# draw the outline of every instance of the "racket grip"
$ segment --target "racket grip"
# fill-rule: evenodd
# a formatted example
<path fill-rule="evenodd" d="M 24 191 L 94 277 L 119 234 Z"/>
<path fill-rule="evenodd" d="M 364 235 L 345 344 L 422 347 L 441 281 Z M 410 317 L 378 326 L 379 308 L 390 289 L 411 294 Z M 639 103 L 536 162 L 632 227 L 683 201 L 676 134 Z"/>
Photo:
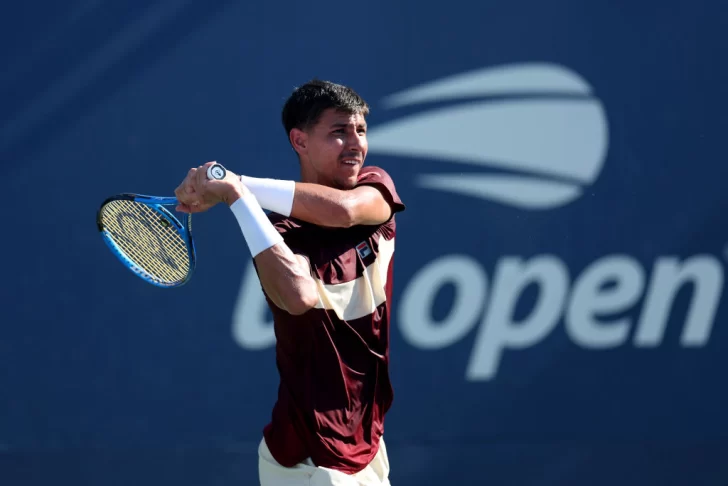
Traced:
<path fill-rule="evenodd" d="M 215 164 L 209 166 L 207 170 L 207 178 L 211 180 L 213 179 L 220 180 L 224 179 L 226 175 L 226 169 L 220 164 L 215 163 Z"/>

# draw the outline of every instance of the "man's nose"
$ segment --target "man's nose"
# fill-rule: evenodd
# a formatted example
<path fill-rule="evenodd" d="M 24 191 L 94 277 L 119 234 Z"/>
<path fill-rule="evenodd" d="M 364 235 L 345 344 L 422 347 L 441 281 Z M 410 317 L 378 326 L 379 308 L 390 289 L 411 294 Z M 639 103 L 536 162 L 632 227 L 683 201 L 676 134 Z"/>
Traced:
<path fill-rule="evenodd" d="M 347 148 L 360 152 L 363 150 L 363 143 L 362 139 L 357 132 L 349 135 L 347 139 Z"/>

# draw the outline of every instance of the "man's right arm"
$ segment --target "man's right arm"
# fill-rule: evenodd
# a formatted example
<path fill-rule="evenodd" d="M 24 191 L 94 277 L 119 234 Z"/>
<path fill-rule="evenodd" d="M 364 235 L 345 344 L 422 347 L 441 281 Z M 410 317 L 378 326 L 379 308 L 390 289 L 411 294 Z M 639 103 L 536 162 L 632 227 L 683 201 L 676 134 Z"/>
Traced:
<path fill-rule="evenodd" d="M 293 315 L 299 315 L 304 313 L 315 306 L 318 301 L 318 295 L 315 283 L 310 273 L 310 268 L 305 257 L 293 253 L 285 243 L 279 243 L 257 254 L 254 258 L 260 282 L 265 292 L 276 306 Z"/>
<path fill-rule="evenodd" d="M 318 301 L 318 291 L 312 276 L 308 262 L 304 257 L 293 253 L 266 215 L 254 196 L 239 181 L 233 196 L 228 199 L 230 208 L 237 220 L 253 257 L 262 287 L 273 303 L 284 311 L 299 316 L 315 306 Z"/>

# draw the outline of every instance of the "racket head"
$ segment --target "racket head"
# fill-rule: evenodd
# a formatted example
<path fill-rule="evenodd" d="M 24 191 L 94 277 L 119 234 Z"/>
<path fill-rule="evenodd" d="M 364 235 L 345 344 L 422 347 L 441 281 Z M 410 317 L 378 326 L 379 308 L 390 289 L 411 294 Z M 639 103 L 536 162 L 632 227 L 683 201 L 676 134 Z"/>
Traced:
<path fill-rule="evenodd" d="M 153 285 L 164 288 L 178 287 L 188 282 L 192 275 L 196 264 L 196 255 L 191 230 L 191 216 L 187 215 L 182 222 L 164 206 L 175 206 L 177 202 L 176 198 L 167 198 L 125 193 L 110 197 L 103 202 L 97 212 L 97 226 L 103 240 L 115 256 L 134 274 Z"/>

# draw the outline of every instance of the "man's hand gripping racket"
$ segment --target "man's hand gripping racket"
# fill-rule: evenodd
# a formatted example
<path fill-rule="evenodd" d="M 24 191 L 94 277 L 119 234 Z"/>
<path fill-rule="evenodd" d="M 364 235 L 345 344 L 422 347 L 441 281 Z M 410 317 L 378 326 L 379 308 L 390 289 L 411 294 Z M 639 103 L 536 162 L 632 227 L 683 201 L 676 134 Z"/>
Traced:
<path fill-rule="evenodd" d="M 97 213 L 97 226 L 104 241 L 116 257 L 137 276 L 154 285 L 167 288 L 180 286 L 189 281 L 196 265 L 196 257 L 191 225 L 191 211 L 185 211 L 184 205 L 175 197 L 159 197 L 128 193 L 124 193 L 106 199 L 101 205 Z M 228 172 L 221 164 L 211 163 L 203 173 L 210 180 L 224 180 Z M 181 221 L 166 207 L 170 206 L 185 214 Z"/>

